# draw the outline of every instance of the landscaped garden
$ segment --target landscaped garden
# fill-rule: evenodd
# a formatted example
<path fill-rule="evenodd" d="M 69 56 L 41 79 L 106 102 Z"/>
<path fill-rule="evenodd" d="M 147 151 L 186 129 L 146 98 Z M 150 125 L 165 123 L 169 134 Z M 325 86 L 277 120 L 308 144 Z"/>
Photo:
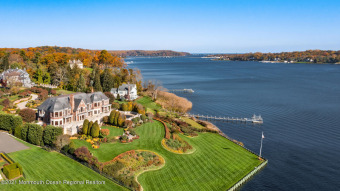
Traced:
<path fill-rule="evenodd" d="M 179 134 L 180 137 L 196 149 L 194 153 L 182 155 L 176 154 L 165 149 L 161 144 L 161 142 L 165 135 L 164 127 L 161 122 L 155 121 L 152 123 L 146 123 L 136 128 L 136 132 L 141 138 L 127 144 L 123 144 L 119 142 L 107 143 L 102 143 L 99 149 L 92 148 L 90 144 L 83 140 L 73 140 L 77 148 L 84 146 L 97 158 L 99 162 L 105 162 L 113 160 L 117 156 L 128 151 L 135 150 L 147 150 L 157 153 L 165 159 L 165 166 L 159 170 L 143 173 L 138 176 L 138 181 L 145 190 L 197 190 L 197 188 L 205 190 L 224 190 L 230 187 L 261 163 L 257 158 L 257 156 L 251 153 L 234 143 L 215 133 L 198 133 L 198 137 L 190 138 Z"/>
<path fill-rule="evenodd" d="M 77 185 L 75 184 L 71 186 L 66 184 L 46 185 L 47 184 L 39 185 L 32 185 L 34 184 L 26 185 L 15 184 L 5 185 L 1 185 L 0 190 L 4 190 L 8 191 L 13 190 L 67 190 L 92 190 L 100 188 L 100 190 L 126 190 L 125 188 L 118 185 L 106 178 L 105 178 L 92 170 L 69 158 L 57 152 L 49 152 L 30 144 L 20 141 L 31 149 L 19 151 L 7 154 L 15 161 L 19 163 L 23 166 L 23 171 L 25 175 L 25 181 L 41 181 L 39 180 L 61 181 L 65 180 L 72 181 L 81 181 L 85 180 L 96 181 L 105 181 L 105 184 L 98 185 L 82 184 Z"/>

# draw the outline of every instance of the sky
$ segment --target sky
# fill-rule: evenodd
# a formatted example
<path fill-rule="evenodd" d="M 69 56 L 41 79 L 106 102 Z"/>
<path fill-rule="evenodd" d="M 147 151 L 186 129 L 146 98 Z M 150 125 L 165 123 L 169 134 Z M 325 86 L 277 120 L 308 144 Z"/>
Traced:
<path fill-rule="evenodd" d="M 17 48 L 22 48 L 48 45 L 53 46 L 65 46 L 77 48 L 117 50 L 167 50 L 184 51 L 194 53 L 232 53 L 298 51 L 313 49 L 332 50 L 340 50 L 340 0 L 218 0 L 173 0 L 169 1 L 165 0 L 154 1 L 150 0 L 114 0 L 108 1 L 100 0 L 92 1 L 84 0 L 80 1 L 62 0 L 58 1 L 40 0 L 0 0 L 0 47 Z"/>

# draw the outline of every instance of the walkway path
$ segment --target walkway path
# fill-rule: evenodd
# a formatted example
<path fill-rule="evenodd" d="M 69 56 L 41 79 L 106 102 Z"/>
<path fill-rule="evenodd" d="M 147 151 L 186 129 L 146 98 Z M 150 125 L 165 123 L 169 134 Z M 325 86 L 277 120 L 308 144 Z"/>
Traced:
<path fill-rule="evenodd" d="M 38 95 L 37 94 L 31 94 L 32 98 L 31 99 L 17 104 L 17 106 L 20 110 L 26 108 L 26 103 L 27 105 L 28 101 L 32 100 L 36 100 L 38 97 Z"/>

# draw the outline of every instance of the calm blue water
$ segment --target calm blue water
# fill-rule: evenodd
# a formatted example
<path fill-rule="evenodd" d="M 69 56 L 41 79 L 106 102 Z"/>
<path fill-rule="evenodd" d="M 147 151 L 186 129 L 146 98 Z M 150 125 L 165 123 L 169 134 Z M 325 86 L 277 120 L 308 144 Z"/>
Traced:
<path fill-rule="evenodd" d="M 197 57 L 181 57 L 179 58 L 129 58 L 125 61 L 134 61 L 128 67 L 141 69 L 145 80 L 153 79 L 162 81 L 164 87 L 168 89 L 174 89 L 191 88 L 196 92 L 192 94 L 177 94 L 188 99 L 194 103 L 191 113 L 221 116 L 250 117 L 254 114 L 261 114 L 265 120 L 263 125 L 252 125 L 216 122 L 215 124 L 227 135 L 244 143 L 246 147 L 259 153 L 261 134 L 263 130 L 265 137 L 263 144 L 263 156 L 269 160 L 268 166 L 244 186 L 241 190 L 340 190 L 340 65 L 275 64 L 252 62 L 213 61 Z"/>

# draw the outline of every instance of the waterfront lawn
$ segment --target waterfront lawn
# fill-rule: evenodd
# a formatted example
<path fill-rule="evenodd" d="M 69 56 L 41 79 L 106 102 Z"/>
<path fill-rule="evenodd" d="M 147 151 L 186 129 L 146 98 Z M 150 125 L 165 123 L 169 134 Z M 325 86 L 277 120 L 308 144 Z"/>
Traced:
<path fill-rule="evenodd" d="M 161 106 L 152 101 L 153 100 L 149 97 L 145 96 L 144 97 L 137 99 L 136 102 L 142 105 L 146 108 L 147 108 L 147 112 L 151 112 L 154 113 L 154 111 L 159 110 L 157 111 L 161 110 Z"/>
<path fill-rule="evenodd" d="M 181 119 L 192 126 L 193 127 L 199 129 L 203 129 L 204 127 L 193 120 L 191 119 L 186 117 L 182 117 Z"/>
<path fill-rule="evenodd" d="M 191 154 L 177 154 L 167 151 L 162 147 L 161 142 L 164 136 L 164 128 L 160 122 L 155 121 L 152 123 L 147 123 L 135 129 L 140 138 L 130 143 L 123 144 L 118 142 L 101 144 L 100 149 L 93 149 L 90 144 L 83 140 L 74 140 L 77 146 L 87 146 L 90 151 L 102 162 L 111 160 L 116 156 L 127 151 L 140 149 L 153 151 L 161 155 L 165 160 L 165 166 L 159 170 L 142 173 L 137 179 L 145 190 L 225 190 L 229 188 L 260 164 L 260 162 L 255 155 L 247 151 L 243 148 L 217 134 L 211 133 L 199 133 L 199 136 L 194 138 L 188 138 L 182 135 L 179 135 L 197 150 Z"/>
<path fill-rule="evenodd" d="M 61 180 L 76 181 L 89 180 L 94 181 L 96 180 L 101 181 L 105 181 L 105 184 L 101 185 L 91 185 L 87 184 L 81 185 L 73 185 L 71 186 L 66 184 L 54 185 L 22 185 L 18 184 L 10 185 L 1 185 L 0 190 L 4 190 L 8 191 L 13 190 L 126 190 L 126 189 L 114 183 L 88 168 L 73 160 L 59 153 L 55 152 L 48 152 L 42 149 L 32 145 L 22 142 L 30 148 L 30 149 L 19 151 L 12 153 L 7 154 L 16 162 L 18 162 L 22 165 L 24 173 L 26 177 L 25 181 L 38 181 L 42 180 L 44 181 L 49 180 L 56 181 Z"/>

